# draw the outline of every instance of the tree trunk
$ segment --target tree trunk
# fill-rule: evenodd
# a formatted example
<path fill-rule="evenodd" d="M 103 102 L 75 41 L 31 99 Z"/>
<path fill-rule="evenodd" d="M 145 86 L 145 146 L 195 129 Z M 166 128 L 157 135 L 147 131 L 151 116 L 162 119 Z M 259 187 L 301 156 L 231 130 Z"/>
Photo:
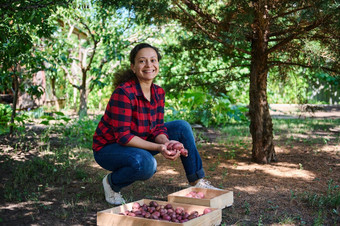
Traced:
<path fill-rule="evenodd" d="M 77 107 L 77 97 L 78 89 L 74 87 L 73 90 L 73 108 L 76 113 Z"/>
<path fill-rule="evenodd" d="M 86 80 L 87 74 L 86 76 L 86 71 L 84 71 L 82 77 L 82 84 L 79 91 L 80 91 L 80 105 L 78 114 L 80 117 L 87 116 L 87 102 L 88 92 L 86 84 Z"/>
<path fill-rule="evenodd" d="M 60 108 L 57 97 L 56 96 L 56 91 L 55 87 L 56 77 L 52 77 L 51 79 L 52 95 L 52 99 L 54 102 L 56 106 L 56 110 L 59 111 L 60 111 Z"/>
<path fill-rule="evenodd" d="M 252 160 L 258 163 L 269 163 L 273 161 L 277 161 L 273 141 L 273 125 L 269 110 L 269 105 L 267 101 L 267 95 L 268 53 L 267 54 L 268 44 L 269 24 L 267 10 L 265 5 L 261 0 L 256 3 L 255 17 L 253 25 L 253 31 L 251 55 L 250 86 L 249 94 L 250 100 L 249 110 L 251 122 L 250 125 L 250 130 L 252 137 L 253 144 L 252 149 Z"/>
<path fill-rule="evenodd" d="M 86 88 L 83 88 L 83 86 L 80 90 L 80 105 L 78 114 L 80 117 L 87 116 L 87 93 Z"/>
<path fill-rule="evenodd" d="M 14 118 L 16 117 L 16 113 L 17 103 L 19 91 L 19 79 L 16 73 L 16 69 L 13 74 L 14 78 L 14 94 L 12 110 L 10 125 L 10 135 L 12 135 L 14 131 Z"/>

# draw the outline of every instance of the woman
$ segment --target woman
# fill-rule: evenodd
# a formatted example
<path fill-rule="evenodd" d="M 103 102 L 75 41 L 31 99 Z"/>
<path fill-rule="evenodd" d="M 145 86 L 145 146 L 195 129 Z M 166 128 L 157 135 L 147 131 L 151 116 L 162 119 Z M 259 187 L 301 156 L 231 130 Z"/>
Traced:
<path fill-rule="evenodd" d="M 134 47 L 130 54 L 131 69 L 117 76 L 115 85 L 117 85 L 109 101 L 105 112 L 98 125 L 93 138 L 93 142 L 94 158 L 99 165 L 112 173 L 105 176 L 103 180 L 106 201 L 112 204 L 118 205 L 124 202 L 119 190 L 138 180 L 146 180 L 152 177 L 156 171 L 157 163 L 153 156 L 159 153 L 165 158 L 173 161 L 180 157 L 185 170 L 187 179 L 192 186 L 216 189 L 207 181 L 202 179 L 205 175 L 200 157 L 196 147 L 194 137 L 190 126 L 185 120 L 180 120 L 164 123 L 164 109 L 165 93 L 163 89 L 155 84 L 153 82 L 159 71 L 159 62 L 161 59 L 158 49 L 146 43 L 141 43 Z"/>

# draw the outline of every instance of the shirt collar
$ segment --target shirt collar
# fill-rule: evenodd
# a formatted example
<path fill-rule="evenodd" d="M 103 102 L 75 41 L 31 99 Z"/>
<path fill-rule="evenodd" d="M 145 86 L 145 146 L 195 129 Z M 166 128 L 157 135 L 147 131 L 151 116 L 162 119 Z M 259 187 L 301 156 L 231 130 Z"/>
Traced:
<path fill-rule="evenodd" d="M 156 92 L 156 88 L 154 84 L 155 83 L 152 83 L 151 88 L 151 102 L 154 98 L 157 102 L 160 99 L 158 93 Z M 136 95 L 139 96 L 143 96 L 143 93 L 139 82 L 134 80 L 132 80 L 132 84 L 134 84 L 136 88 Z"/>

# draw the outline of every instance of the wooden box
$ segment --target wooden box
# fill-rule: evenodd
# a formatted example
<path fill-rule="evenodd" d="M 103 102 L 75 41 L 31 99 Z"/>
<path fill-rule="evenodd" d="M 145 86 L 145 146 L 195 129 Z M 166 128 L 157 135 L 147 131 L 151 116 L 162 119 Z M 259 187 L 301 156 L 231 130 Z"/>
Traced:
<path fill-rule="evenodd" d="M 213 208 L 218 208 L 223 209 L 223 208 L 232 206 L 233 202 L 233 193 L 232 191 L 222 190 L 218 190 L 201 188 L 189 187 L 189 188 L 181 190 L 177 192 L 168 195 L 168 202 L 182 203 L 196 205 L 205 206 Z M 187 194 L 191 192 L 191 191 L 198 192 L 203 192 L 204 196 L 202 199 L 190 197 L 186 197 Z"/>
<path fill-rule="evenodd" d="M 222 210 L 217 208 L 211 208 L 212 212 L 203 215 L 196 218 L 190 220 L 184 223 L 177 223 L 161 220 L 156 220 L 138 217 L 134 217 L 122 215 L 118 213 L 123 213 L 127 210 L 132 210 L 133 202 L 127 204 L 105 210 L 97 212 L 97 225 L 102 225 L 109 226 L 107 225 L 126 226 L 146 226 L 150 225 L 155 226 L 180 226 L 178 225 L 187 226 L 201 226 L 220 225 L 222 220 Z M 155 200 L 144 199 L 136 201 L 142 205 L 145 204 L 149 205 L 150 201 L 156 201 L 160 205 L 165 205 L 169 203 L 173 206 L 173 208 L 179 207 L 183 207 L 185 211 L 189 213 L 193 211 L 198 211 L 199 214 L 202 214 L 206 206 L 190 205 L 191 204 L 174 203 Z"/>

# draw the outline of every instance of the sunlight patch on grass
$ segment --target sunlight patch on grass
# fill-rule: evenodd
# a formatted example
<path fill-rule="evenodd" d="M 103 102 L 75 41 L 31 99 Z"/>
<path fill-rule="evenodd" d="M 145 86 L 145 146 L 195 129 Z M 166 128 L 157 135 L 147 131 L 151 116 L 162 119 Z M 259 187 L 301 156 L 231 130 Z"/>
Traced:
<path fill-rule="evenodd" d="M 157 173 L 163 175 L 179 175 L 179 172 L 174 171 L 173 169 L 162 169 L 164 170 L 160 169 L 162 170 L 158 170 Z"/>
<path fill-rule="evenodd" d="M 25 201 L 17 203 L 11 203 L 0 206 L 0 210 L 12 210 L 14 211 L 19 209 L 23 209 L 30 210 L 34 209 L 34 206 L 38 204 L 36 203 L 38 202 L 29 200 L 30 201 Z M 38 203 L 46 206 L 51 205 L 54 203 L 50 201 L 39 201 Z"/>
<path fill-rule="evenodd" d="M 245 192 L 249 194 L 255 194 L 261 191 L 262 189 L 261 187 L 255 186 L 246 186 L 242 187 L 238 186 L 235 186 L 234 189 L 237 190 Z"/>
<path fill-rule="evenodd" d="M 326 153 L 332 152 L 334 151 L 336 155 L 338 155 L 339 157 L 340 153 L 340 145 L 328 145 L 324 147 L 322 147 L 317 151 L 322 152 L 328 152 Z"/>
<path fill-rule="evenodd" d="M 236 169 L 236 170 L 247 171 L 258 171 L 271 175 L 275 177 L 288 178 L 300 178 L 306 180 L 313 180 L 316 176 L 315 174 L 310 172 L 306 170 L 301 170 L 297 164 L 284 163 L 272 165 L 263 165 L 253 164 L 243 163 L 239 163 Z"/>
<path fill-rule="evenodd" d="M 282 154 L 289 154 L 291 151 L 292 150 L 284 147 L 277 146 L 275 147 L 275 151 L 278 155 L 279 153 Z"/>
<path fill-rule="evenodd" d="M 230 167 L 230 164 L 222 163 L 221 163 L 217 166 L 220 168 L 226 168 Z"/>

